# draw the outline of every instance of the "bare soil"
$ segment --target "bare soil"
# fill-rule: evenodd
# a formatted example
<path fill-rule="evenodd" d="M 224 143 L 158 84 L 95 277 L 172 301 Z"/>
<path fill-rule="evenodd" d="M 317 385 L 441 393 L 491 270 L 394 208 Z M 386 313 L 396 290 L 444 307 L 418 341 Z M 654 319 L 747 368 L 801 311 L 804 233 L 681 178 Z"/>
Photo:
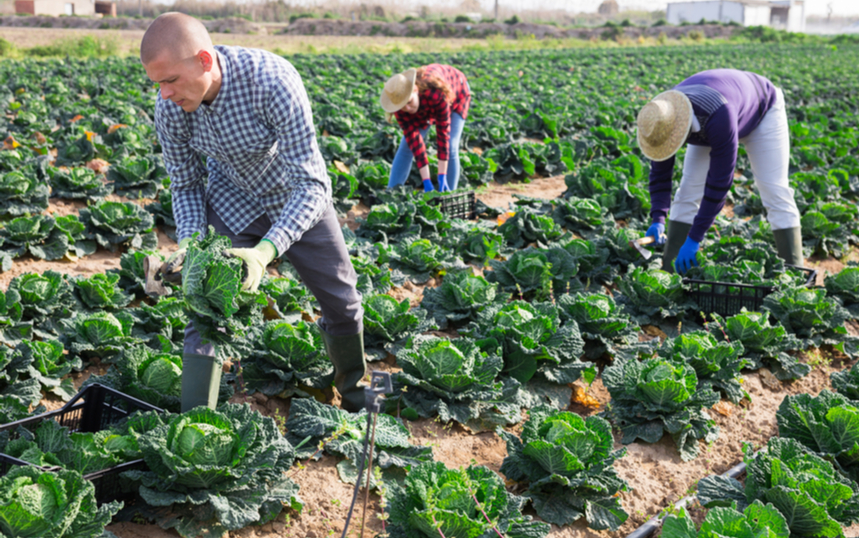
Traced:
<path fill-rule="evenodd" d="M 628 481 L 631 490 L 622 495 L 622 502 L 630 517 L 618 532 L 599 532 L 588 529 L 584 519 L 566 528 L 552 527 L 552 538 L 623 537 L 668 506 L 693 491 L 697 480 L 710 474 L 724 472 L 740 461 L 742 444 L 747 441 L 757 447 L 778 434 L 775 412 L 785 395 L 803 393 L 818 394 L 822 389 L 830 387 L 829 374 L 848 365 L 843 360 L 826 351 L 813 350 L 798 356 L 814 368 L 804 379 L 789 383 L 772 382 L 771 376 L 757 372 L 744 375 L 744 386 L 752 398 L 735 405 L 723 401 L 708 412 L 720 427 L 719 439 L 710 445 L 702 444 L 700 456 L 692 462 L 682 462 L 671 438 L 667 436 L 654 445 L 637 443 L 626 446 L 628 454 L 616 463 L 620 476 Z M 327 537 L 341 534 L 352 496 L 353 487 L 340 482 L 336 470 L 337 458 L 325 456 L 319 460 L 303 462 L 292 469 L 291 476 L 301 487 L 300 496 L 305 503 L 304 513 L 285 512 L 275 521 L 263 526 L 253 526 L 229 534 L 230 538 Z M 491 432 L 473 434 L 456 423 L 444 424 L 436 420 L 424 419 L 407 423 L 414 443 L 433 447 L 434 457 L 450 466 L 485 465 L 497 472 L 506 454 L 505 442 Z M 0 286 L 6 287 L 12 276 L 29 271 L 55 270 L 71 274 L 92 274 L 118 265 L 119 254 L 100 250 L 92 256 L 73 262 L 50 262 L 27 259 L 16 260 L 12 271 L 0 275 Z M 478 198 L 490 205 L 506 209 L 516 193 L 553 200 L 565 190 L 563 176 L 533 180 L 527 184 L 491 184 L 479 190 Z M 153 524 L 138 523 L 114 523 L 107 528 L 120 538 L 162 538 L 179 536 L 175 531 L 165 531 Z M 572 402 L 569 409 L 586 416 L 604 410 L 611 398 L 599 378 L 590 388 L 578 383 L 580 393 L 594 399 L 595 407 Z M 290 401 L 258 395 L 249 398 L 237 393 L 232 402 L 246 401 L 265 416 L 287 418 Z M 371 494 L 366 519 L 368 535 L 382 532 L 378 495 Z M 391 292 L 399 299 L 408 298 L 413 306 L 420 303 L 423 287 L 408 284 Z M 80 209 L 80 204 L 52 200 L 49 212 L 64 214 Z M 103 367 L 93 366 L 73 377 L 78 388 L 89 375 L 103 373 Z M 366 214 L 368 207 L 356 206 L 342 222 L 355 227 L 355 218 Z M 362 490 L 351 526 L 356 537 L 361 523 Z M 390 356 L 387 361 L 371 363 L 372 369 L 398 371 Z M 159 232 L 159 248 L 163 253 L 175 248 L 175 243 Z M 838 270 L 843 264 L 835 259 L 816 262 L 821 269 Z M 47 398 L 42 402 L 52 410 L 63 404 L 55 398 Z M 645 330 L 640 338 L 666 337 L 658 332 Z M 848 323 L 850 333 L 857 335 L 857 323 Z M 849 536 L 858 534 L 857 525 L 846 530 Z M 620 437 L 616 431 L 616 448 L 621 448 Z M 850 255 L 857 260 L 857 250 Z"/>

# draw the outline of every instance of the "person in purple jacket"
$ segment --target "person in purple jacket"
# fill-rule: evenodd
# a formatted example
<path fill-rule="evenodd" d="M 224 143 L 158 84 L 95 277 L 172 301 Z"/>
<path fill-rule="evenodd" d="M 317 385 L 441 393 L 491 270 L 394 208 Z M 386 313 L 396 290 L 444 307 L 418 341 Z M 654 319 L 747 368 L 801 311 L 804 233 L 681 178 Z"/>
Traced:
<path fill-rule="evenodd" d="M 764 77 L 754 73 L 730 69 L 715 69 L 694 74 L 670 90 L 658 95 L 642 108 L 637 119 L 639 148 L 652 162 L 649 181 L 652 224 L 645 235 L 655 237 L 657 244 L 664 244 L 663 269 L 670 272 L 673 266 L 681 274 L 697 264 L 696 255 L 704 235 L 724 206 L 727 194 L 733 182 L 739 143 L 743 143 L 750 161 L 755 181 L 772 228 L 778 253 L 788 264 L 802 265 L 800 217 L 788 179 L 789 157 L 789 133 L 783 92 Z M 670 205 L 675 154 L 685 142 L 688 143 L 680 185 Z"/>

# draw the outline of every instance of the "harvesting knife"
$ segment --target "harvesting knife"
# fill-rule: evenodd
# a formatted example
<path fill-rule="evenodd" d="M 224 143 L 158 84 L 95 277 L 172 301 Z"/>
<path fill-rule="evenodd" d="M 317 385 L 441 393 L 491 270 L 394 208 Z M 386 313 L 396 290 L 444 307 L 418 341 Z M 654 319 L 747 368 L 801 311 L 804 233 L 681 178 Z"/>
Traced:
<path fill-rule="evenodd" d="M 647 236 L 634 240 L 629 241 L 629 245 L 634 248 L 642 255 L 645 260 L 649 260 L 653 256 L 653 252 L 649 250 L 644 248 L 644 246 L 654 243 L 656 237 L 650 236 Z"/>
<path fill-rule="evenodd" d="M 162 296 L 169 295 L 173 292 L 169 287 L 165 286 L 163 282 L 173 283 L 177 283 L 181 282 L 181 265 L 184 259 L 184 255 L 179 256 L 172 264 L 165 263 L 157 256 L 151 255 L 145 257 L 143 261 L 143 267 L 145 278 L 144 292 L 150 296 Z"/>

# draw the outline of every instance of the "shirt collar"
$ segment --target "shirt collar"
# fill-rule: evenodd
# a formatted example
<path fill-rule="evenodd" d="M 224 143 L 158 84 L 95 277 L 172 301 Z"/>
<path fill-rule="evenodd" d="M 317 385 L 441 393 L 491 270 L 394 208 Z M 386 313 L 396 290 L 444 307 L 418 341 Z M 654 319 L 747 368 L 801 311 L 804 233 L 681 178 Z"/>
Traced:
<path fill-rule="evenodd" d="M 229 95 L 231 76 L 230 67 L 226 57 L 220 51 L 216 50 L 221 74 L 221 85 L 218 94 L 209 106 L 204 104 L 206 113 L 214 114 L 220 116 L 224 111 L 229 100 Z"/>

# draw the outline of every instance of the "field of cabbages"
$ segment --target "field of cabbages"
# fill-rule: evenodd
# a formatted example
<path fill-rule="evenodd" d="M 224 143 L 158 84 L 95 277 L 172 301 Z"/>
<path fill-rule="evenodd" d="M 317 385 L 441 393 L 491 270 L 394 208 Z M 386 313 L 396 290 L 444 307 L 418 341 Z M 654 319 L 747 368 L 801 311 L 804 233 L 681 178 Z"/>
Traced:
<path fill-rule="evenodd" d="M 407 55 L 291 56 L 311 98 L 317 131 L 363 298 L 366 355 L 371 369 L 391 373 L 394 389 L 373 421 L 338 409 L 332 370 L 315 324 L 319 308 L 288 262 L 276 261 L 257 293 L 241 292 L 241 262 L 218 255 L 225 246 L 214 236 L 195 244 L 173 294 L 156 300 L 144 294 L 142 259 L 176 249 L 170 187 L 151 119 L 157 92 L 136 59 L 0 62 L 3 144 L 0 161 L 0 424 L 51 412 L 56 416 L 0 429 L 0 536 L 91 537 L 331 537 L 342 534 L 357 481 L 371 489 L 359 488 L 348 536 L 366 535 L 507 538 L 626 536 L 655 515 L 664 515 L 663 538 L 776 536 L 831 537 L 858 535 L 858 66 L 856 42 L 843 45 L 759 45 Z M 636 147 L 636 113 L 647 100 L 699 71 L 724 66 L 763 74 L 784 90 L 791 133 L 791 180 L 801 217 L 806 271 L 783 265 L 742 149 L 728 203 L 702 244 L 700 264 L 684 277 L 705 281 L 696 297 L 688 279 L 660 271 L 659 252 L 648 261 L 628 244 L 649 226 L 648 162 Z M 461 191 L 477 192 L 475 219 L 454 218 L 441 211 L 434 194 L 420 192 L 417 170 L 406 188 L 385 190 L 400 132 L 378 105 L 379 88 L 393 72 L 433 62 L 453 64 L 468 76 L 474 98 L 461 145 Z M 179 413 L 183 329 L 190 319 L 217 343 L 224 366 L 219 409 Z M 743 294 L 742 284 L 766 288 L 769 294 L 749 312 L 707 297 Z M 368 422 L 375 425 L 370 474 L 361 474 Z M 65 406 L 81 389 L 88 404 L 73 412 Z M 94 383 L 131 397 L 96 402 L 105 392 Z M 744 460 L 747 471 L 736 478 L 718 476 Z M 698 496 L 683 510 L 665 510 L 687 495 Z"/>

